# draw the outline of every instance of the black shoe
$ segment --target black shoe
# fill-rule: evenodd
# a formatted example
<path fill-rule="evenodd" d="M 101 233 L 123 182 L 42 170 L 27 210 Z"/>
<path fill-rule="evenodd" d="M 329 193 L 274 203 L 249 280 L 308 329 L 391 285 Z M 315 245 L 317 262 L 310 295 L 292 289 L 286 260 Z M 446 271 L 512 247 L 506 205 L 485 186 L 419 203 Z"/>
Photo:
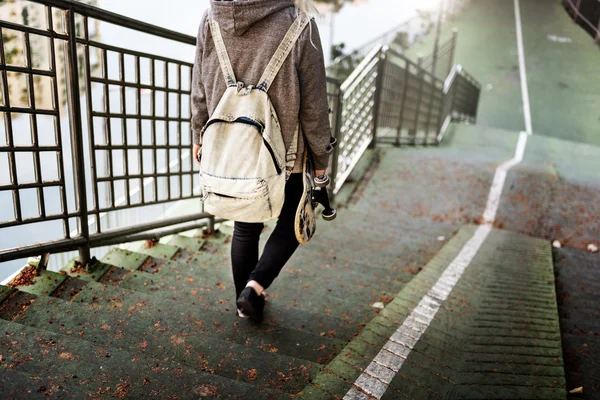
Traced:
<path fill-rule="evenodd" d="M 243 314 L 248 316 L 251 319 L 259 322 L 263 320 L 263 313 L 265 304 L 265 300 L 263 296 L 259 296 L 252 287 L 246 287 L 241 293 L 236 303 L 238 308 Z"/>

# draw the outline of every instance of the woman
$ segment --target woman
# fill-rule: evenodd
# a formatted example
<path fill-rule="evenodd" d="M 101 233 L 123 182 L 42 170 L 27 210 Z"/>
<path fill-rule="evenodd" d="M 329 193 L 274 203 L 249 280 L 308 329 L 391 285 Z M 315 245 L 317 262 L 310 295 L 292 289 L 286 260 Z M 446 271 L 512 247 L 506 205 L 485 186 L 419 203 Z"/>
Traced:
<path fill-rule="evenodd" d="M 268 240 L 262 255 L 259 260 L 259 237 L 264 227 L 262 223 L 235 222 L 231 251 L 232 267 L 236 292 L 238 316 L 260 321 L 263 317 L 264 302 L 264 290 L 270 286 L 299 245 L 294 234 L 294 220 L 303 189 L 302 173 L 304 152 L 308 151 L 313 159 L 316 174 L 325 173 L 331 149 L 325 69 L 322 48 L 316 23 L 312 20 L 300 36 L 269 89 L 269 95 L 279 119 L 285 146 L 289 149 L 298 125 L 302 133 L 297 144 L 298 150 L 295 165 L 285 187 L 285 201 L 275 229 Z M 199 29 L 192 85 L 192 130 L 194 134 L 193 153 L 198 163 L 202 129 L 215 109 L 227 86 L 221 73 L 218 56 L 208 23 L 210 17 L 220 25 L 224 43 L 237 79 L 248 84 L 257 84 L 269 61 L 300 12 L 307 13 L 315 9 L 312 0 L 211 0 L 211 9 L 205 13 Z"/>

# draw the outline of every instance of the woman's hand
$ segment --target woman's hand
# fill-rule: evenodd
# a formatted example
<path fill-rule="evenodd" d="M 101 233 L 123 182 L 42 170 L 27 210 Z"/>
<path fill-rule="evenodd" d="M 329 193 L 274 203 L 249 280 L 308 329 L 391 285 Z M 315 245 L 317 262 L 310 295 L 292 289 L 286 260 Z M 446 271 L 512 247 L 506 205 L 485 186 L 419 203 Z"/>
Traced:
<path fill-rule="evenodd" d="M 326 170 L 315 170 L 315 176 L 323 175 L 326 174 Z"/>
<path fill-rule="evenodd" d="M 201 147 L 201 145 L 195 144 L 193 146 L 193 151 L 192 149 L 194 159 L 197 164 L 200 164 L 200 159 L 199 155 Z"/>

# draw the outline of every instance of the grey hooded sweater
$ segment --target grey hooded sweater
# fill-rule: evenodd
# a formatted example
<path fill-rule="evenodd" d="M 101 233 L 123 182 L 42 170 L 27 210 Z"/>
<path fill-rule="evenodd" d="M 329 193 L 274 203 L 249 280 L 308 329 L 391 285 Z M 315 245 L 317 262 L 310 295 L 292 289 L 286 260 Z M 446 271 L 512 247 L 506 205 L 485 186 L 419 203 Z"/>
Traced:
<path fill-rule="evenodd" d="M 236 78 L 247 85 L 257 85 L 272 56 L 295 19 L 298 12 L 292 0 L 259 0 L 225 1 L 211 0 L 211 9 L 204 14 L 199 28 L 192 84 L 192 127 L 194 144 L 201 144 L 201 131 L 226 90 L 226 84 L 221 71 L 216 51 L 207 21 L 209 14 L 219 23 Z M 314 20 L 306 28 L 269 89 L 269 96 L 278 115 L 286 148 L 290 146 L 299 121 L 302 133 L 299 138 L 297 160 L 293 172 L 301 172 L 306 140 L 314 159 L 316 169 L 326 169 L 332 148 L 329 140 L 331 132 L 329 120 L 325 69 L 321 43 L 317 26 Z"/>

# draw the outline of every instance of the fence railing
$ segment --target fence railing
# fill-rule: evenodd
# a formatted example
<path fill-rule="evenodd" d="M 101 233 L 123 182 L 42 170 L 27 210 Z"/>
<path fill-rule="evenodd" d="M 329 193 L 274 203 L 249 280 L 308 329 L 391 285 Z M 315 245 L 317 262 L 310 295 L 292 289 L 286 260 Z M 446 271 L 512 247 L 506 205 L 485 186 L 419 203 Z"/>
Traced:
<path fill-rule="evenodd" d="M 215 224 L 214 216 L 200 212 L 200 194 L 195 185 L 196 171 L 190 152 L 192 136 L 189 120 L 192 64 L 178 59 L 101 43 L 93 38 L 89 29 L 91 20 L 99 20 L 188 46 L 195 45 L 195 38 L 126 18 L 69 0 L 30 0 L 45 19 L 45 26 L 33 27 L 0 18 L 0 81 L 3 90 L 0 105 L 6 140 L 0 143 L 0 164 L 7 172 L 0 176 L 0 197 L 6 206 L 0 212 L 0 233 L 5 238 L 20 231 L 23 243 L 0 250 L 0 262 L 45 254 L 77 250 L 83 264 L 90 260 L 90 249 L 173 233 Z M 332 129 L 338 143 L 332 156 L 330 172 L 334 194 L 338 192 L 367 148 L 379 141 L 399 144 L 434 144 L 441 139 L 445 122 L 452 118 L 475 120 L 480 85 L 457 66 L 445 83 L 392 49 L 377 44 L 344 82 L 328 77 L 327 84 Z M 171 206 L 188 200 L 195 204 L 178 216 L 156 219 L 157 207 Z M 45 64 L 33 62 L 31 44 L 35 39 L 47 43 L 49 58 Z M 9 48 L 4 41 L 12 35 L 22 36 L 24 47 Z M 147 219 L 132 224 L 125 216 L 133 210 L 141 210 Z M 50 92 L 51 101 L 45 104 L 39 96 Z M 23 154 L 30 158 L 31 168 L 22 163 Z M 40 78 L 49 80 L 48 88 L 37 83 Z M 63 57 L 66 61 L 63 74 L 59 62 Z M 111 218 L 117 220 L 109 228 L 105 222 Z"/>
<path fill-rule="evenodd" d="M 596 42 L 600 45 L 600 0 L 563 0 L 563 3 L 566 9 L 572 16 L 575 22 L 579 23 L 582 27 L 594 37 Z"/>

